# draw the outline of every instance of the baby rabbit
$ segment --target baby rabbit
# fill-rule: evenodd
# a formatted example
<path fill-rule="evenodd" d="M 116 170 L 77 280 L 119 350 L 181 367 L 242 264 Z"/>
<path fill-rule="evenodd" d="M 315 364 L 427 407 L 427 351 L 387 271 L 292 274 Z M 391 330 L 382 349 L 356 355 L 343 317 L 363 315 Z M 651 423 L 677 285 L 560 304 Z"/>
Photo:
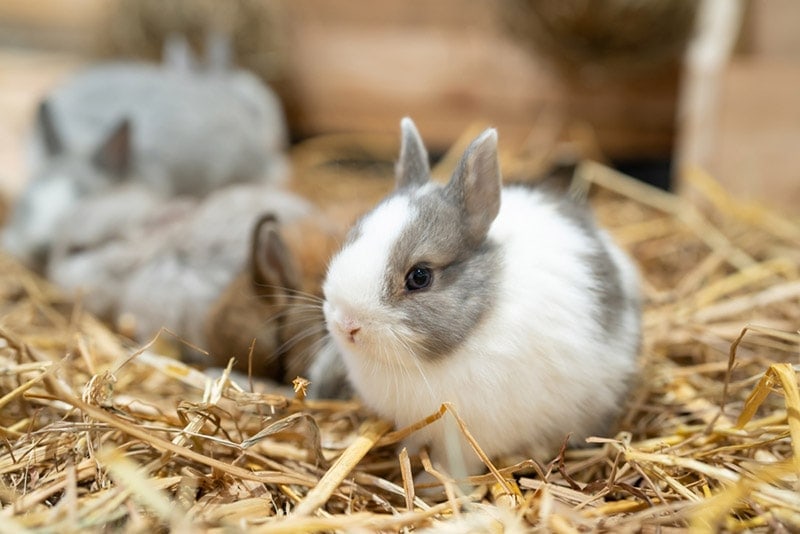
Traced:
<path fill-rule="evenodd" d="M 82 200 L 63 218 L 48 269 L 48 277 L 66 289 L 82 290 L 86 308 L 112 322 L 124 316 L 135 318 L 132 334 L 141 343 L 150 339 L 164 326 L 191 342 L 201 346 L 205 344 L 203 325 L 210 308 L 246 263 L 250 227 L 264 211 L 274 212 L 287 221 L 307 216 L 312 208 L 305 200 L 268 184 L 232 184 L 201 200 L 184 197 L 164 200 L 140 184 L 130 184 Z"/>
<path fill-rule="evenodd" d="M 326 324 L 344 360 L 348 378 L 364 403 L 399 426 L 408 425 L 436 411 L 442 403 L 451 401 L 484 451 L 491 456 L 522 452 L 543 460 L 554 454 L 568 434 L 575 444 L 592 434 L 605 432 L 617 412 L 636 367 L 640 335 L 640 316 L 637 272 L 630 260 L 595 224 L 587 208 L 538 188 L 501 185 L 495 129 L 488 129 L 470 144 L 446 187 L 431 183 L 427 152 L 411 119 L 401 121 L 402 139 L 394 192 L 355 225 L 342 249 L 332 258 L 323 287 Z M 447 466 L 465 466 L 467 474 L 480 473 L 483 464 L 461 436 L 451 436 L 440 421 L 412 435 L 407 445 L 414 450 L 427 443 L 432 459 Z"/>
<path fill-rule="evenodd" d="M 365 145 L 346 137 L 332 136 L 309 140 L 295 147 L 292 153 L 293 176 L 288 184 L 290 190 L 315 204 L 312 214 L 291 221 L 271 213 L 260 219 L 253 231 L 248 264 L 225 291 L 213 307 L 206 324 L 207 347 L 216 366 L 225 366 L 231 357 L 235 357 L 237 370 L 288 383 L 299 375 L 309 377 L 309 366 L 317 352 L 329 352 L 333 347 L 325 332 L 321 289 L 329 259 L 340 246 L 353 222 L 393 188 L 391 167 L 394 157 L 382 146 Z M 321 358 L 332 365 L 316 373 L 317 378 L 309 389 L 309 396 L 319 398 L 342 397 L 349 393 L 340 358 Z M 252 363 L 248 362 L 249 348 L 254 339 Z M 350 165 L 341 165 L 342 160 L 350 161 Z"/>
<path fill-rule="evenodd" d="M 273 213 L 267 213 L 255 224 L 251 242 L 249 266 L 232 282 L 212 308 L 206 324 L 206 336 L 209 350 L 215 365 L 226 366 L 230 357 L 236 357 L 236 369 L 246 373 L 251 366 L 253 374 L 286 383 L 301 375 L 306 375 L 314 353 L 323 347 L 325 331 L 321 307 L 321 286 L 328 260 L 341 243 L 344 230 L 318 212 L 282 224 Z M 326 382 L 331 384 L 330 392 L 334 394 L 344 381 L 343 372 L 336 377 L 326 377 Z M 248 361 L 250 346 L 254 339 L 252 365 Z M 315 391 L 322 385 L 314 384 Z"/>
<path fill-rule="evenodd" d="M 137 319 L 136 339 L 148 339 L 164 326 L 178 333 L 186 339 L 201 346 L 205 345 L 204 322 L 210 308 L 247 262 L 250 229 L 263 212 L 273 212 L 288 222 L 305 216 L 313 209 L 305 200 L 285 191 L 263 184 L 234 184 L 215 192 L 199 203 L 185 219 L 179 222 L 171 232 L 172 237 L 161 245 L 147 261 L 142 262 L 126 282 L 121 293 L 120 314 L 129 314 Z"/>
<path fill-rule="evenodd" d="M 146 261 L 170 236 L 175 221 L 182 220 L 195 207 L 196 201 L 192 199 L 175 199 L 167 201 L 143 184 L 129 183 L 82 199 L 62 217 L 55 230 L 52 249 L 46 271 L 47 277 L 64 289 L 80 291 L 82 304 L 89 311 L 107 321 L 114 322 L 118 315 L 120 294 L 126 282 L 141 263 Z"/>
<path fill-rule="evenodd" d="M 32 142 L 31 178 L 3 235 L 3 246 L 33 266 L 40 268 L 52 242 L 52 235 L 60 219 L 78 199 L 117 185 L 125 180 L 142 182 L 164 195 L 189 195 L 201 197 L 227 183 L 254 181 L 281 181 L 287 171 L 283 151 L 287 136 L 284 118 L 278 98 L 254 76 L 246 71 L 215 66 L 204 70 L 165 65 L 121 62 L 95 66 L 78 73 L 54 90 L 39 107 Z"/>

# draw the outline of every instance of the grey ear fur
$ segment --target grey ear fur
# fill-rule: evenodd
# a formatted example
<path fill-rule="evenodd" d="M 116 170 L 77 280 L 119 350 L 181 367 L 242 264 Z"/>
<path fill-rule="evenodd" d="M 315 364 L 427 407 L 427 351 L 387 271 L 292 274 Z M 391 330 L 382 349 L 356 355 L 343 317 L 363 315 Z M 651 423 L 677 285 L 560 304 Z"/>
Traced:
<path fill-rule="evenodd" d="M 61 153 L 64 147 L 55 125 L 52 109 L 47 100 L 42 100 L 39 105 L 37 113 L 37 122 L 42 135 L 42 140 L 48 155 L 55 156 Z"/>
<path fill-rule="evenodd" d="M 229 34 L 213 30 L 206 33 L 205 44 L 205 58 L 206 68 L 212 72 L 223 72 L 228 70 L 232 67 L 233 59 L 232 40 Z"/>
<path fill-rule="evenodd" d="M 252 280 L 257 294 L 269 294 L 281 293 L 278 288 L 286 288 L 291 289 L 299 287 L 297 280 L 297 272 L 292 257 L 279 232 L 279 224 L 274 214 L 266 214 L 257 221 L 253 231 L 251 255 L 251 262 Z"/>
<path fill-rule="evenodd" d="M 396 178 L 396 189 L 415 188 L 427 183 L 430 178 L 430 170 L 427 152 L 415 125 L 410 118 L 406 117 L 401 120 L 401 143 L 400 156 L 395 168 Z"/>
<path fill-rule="evenodd" d="M 124 178 L 130 170 L 131 162 L 131 126 L 128 118 L 123 118 L 105 139 L 95 152 L 92 158 L 93 164 L 99 169 L 109 174 L 113 177 Z"/>
<path fill-rule="evenodd" d="M 476 242 L 483 241 L 499 211 L 502 182 L 497 153 L 497 133 L 495 129 L 487 129 L 470 144 L 461 159 L 450 181 L 445 189 L 445 193 L 453 197 L 462 209 L 462 222 L 470 237 Z"/>
<path fill-rule="evenodd" d="M 197 60 L 185 35 L 177 32 L 170 32 L 167 36 L 164 42 L 162 56 L 162 61 L 167 68 L 182 72 L 189 72 L 197 67 Z"/>

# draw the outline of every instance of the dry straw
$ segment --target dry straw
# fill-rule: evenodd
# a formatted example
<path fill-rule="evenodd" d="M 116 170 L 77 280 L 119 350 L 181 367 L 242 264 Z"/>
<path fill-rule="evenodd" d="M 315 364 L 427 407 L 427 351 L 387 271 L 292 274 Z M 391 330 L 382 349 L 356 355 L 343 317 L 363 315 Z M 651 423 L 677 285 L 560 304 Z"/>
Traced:
<path fill-rule="evenodd" d="M 687 182 L 704 196 L 704 211 L 592 162 L 578 167 L 578 183 L 590 188 L 598 217 L 640 262 L 646 299 L 641 378 L 630 397 L 617 436 L 593 438 L 586 448 L 568 449 L 548 463 L 500 459 L 471 486 L 430 468 L 447 492 L 436 499 L 414 487 L 411 472 L 420 462 L 395 448 L 397 441 L 416 428 L 395 430 L 373 418 L 355 402 L 314 402 L 251 390 L 224 373 L 214 378 L 146 348 L 133 347 L 8 257 L 0 257 L 0 420 L 3 448 L 0 452 L 0 532 L 43 531 L 218 531 L 288 532 L 435 529 L 445 532 L 523 530 L 532 526 L 557 532 L 612 531 L 795 531 L 800 529 L 800 396 L 797 383 L 800 312 L 800 227 L 794 221 L 728 197 L 709 177 L 695 171 L 686 175 Z M 447 405 L 422 424 L 440 424 L 458 414 Z"/>

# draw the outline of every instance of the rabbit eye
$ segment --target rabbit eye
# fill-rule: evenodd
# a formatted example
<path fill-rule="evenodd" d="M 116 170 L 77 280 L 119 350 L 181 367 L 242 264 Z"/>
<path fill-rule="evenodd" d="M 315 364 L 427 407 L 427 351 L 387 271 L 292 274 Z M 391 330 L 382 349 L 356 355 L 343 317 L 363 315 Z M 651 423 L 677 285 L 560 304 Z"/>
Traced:
<path fill-rule="evenodd" d="M 419 265 L 416 265 L 410 269 L 406 276 L 405 286 L 408 291 L 415 291 L 424 289 L 430 286 L 433 280 L 433 273 L 431 269 L 427 267 Z"/>

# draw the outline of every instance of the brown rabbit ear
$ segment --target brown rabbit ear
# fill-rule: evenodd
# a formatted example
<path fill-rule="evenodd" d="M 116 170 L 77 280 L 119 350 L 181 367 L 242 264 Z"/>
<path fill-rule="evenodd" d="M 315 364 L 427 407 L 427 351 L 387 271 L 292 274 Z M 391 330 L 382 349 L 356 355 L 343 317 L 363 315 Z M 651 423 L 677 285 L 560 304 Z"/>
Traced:
<path fill-rule="evenodd" d="M 252 242 L 251 259 L 251 266 L 253 283 L 258 293 L 272 294 L 278 288 L 296 289 L 299 287 L 297 270 L 294 261 L 279 232 L 279 224 L 274 214 L 268 214 L 261 217 L 255 225 Z"/>
<path fill-rule="evenodd" d="M 113 176 L 120 178 L 124 177 L 130 170 L 131 156 L 131 128 L 129 119 L 125 118 L 114 128 L 94 154 L 92 160 L 93 164 L 99 169 L 108 173 Z"/>
<path fill-rule="evenodd" d="M 446 193 L 458 202 L 462 210 L 463 223 L 471 239 L 475 242 L 483 241 L 500 208 L 501 178 L 497 152 L 497 134 L 495 129 L 488 129 L 472 142 L 461 159 L 452 178 L 446 187 Z"/>
<path fill-rule="evenodd" d="M 42 135 L 42 139 L 47 153 L 51 156 L 55 156 L 62 153 L 64 147 L 55 125 L 52 109 L 47 100 L 42 100 L 39 105 L 37 115 L 37 122 Z"/>
<path fill-rule="evenodd" d="M 407 117 L 401 120 L 401 143 L 400 156 L 395 168 L 396 176 L 396 190 L 411 187 L 415 188 L 423 185 L 430 180 L 430 169 L 428 159 L 428 155 L 421 138 L 412 120 Z"/>

